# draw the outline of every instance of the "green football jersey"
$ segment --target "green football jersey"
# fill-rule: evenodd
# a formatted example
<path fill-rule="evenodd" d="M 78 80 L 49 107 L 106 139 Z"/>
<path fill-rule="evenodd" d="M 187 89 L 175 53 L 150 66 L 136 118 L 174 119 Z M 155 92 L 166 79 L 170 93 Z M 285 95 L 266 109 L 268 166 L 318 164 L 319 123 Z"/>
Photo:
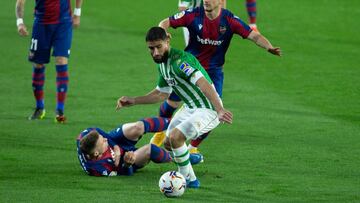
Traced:
<path fill-rule="evenodd" d="M 202 75 L 212 85 L 212 81 L 206 71 L 201 65 L 197 59 L 191 54 L 178 49 L 171 48 L 169 52 L 169 56 L 166 63 L 162 63 L 158 65 L 159 76 L 158 85 L 157 89 L 163 92 L 170 93 L 172 89 L 184 102 L 189 108 L 206 108 L 215 110 L 213 106 L 209 100 L 195 83 Z"/>

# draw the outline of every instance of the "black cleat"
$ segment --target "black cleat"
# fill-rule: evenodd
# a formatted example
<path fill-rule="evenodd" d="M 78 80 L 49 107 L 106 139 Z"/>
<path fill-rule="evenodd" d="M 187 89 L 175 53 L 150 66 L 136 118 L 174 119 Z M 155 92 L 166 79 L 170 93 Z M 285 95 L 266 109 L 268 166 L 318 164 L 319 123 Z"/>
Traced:
<path fill-rule="evenodd" d="M 45 109 L 36 108 L 32 115 L 27 118 L 30 120 L 35 120 L 39 119 L 39 120 L 44 118 L 45 116 Z"/>

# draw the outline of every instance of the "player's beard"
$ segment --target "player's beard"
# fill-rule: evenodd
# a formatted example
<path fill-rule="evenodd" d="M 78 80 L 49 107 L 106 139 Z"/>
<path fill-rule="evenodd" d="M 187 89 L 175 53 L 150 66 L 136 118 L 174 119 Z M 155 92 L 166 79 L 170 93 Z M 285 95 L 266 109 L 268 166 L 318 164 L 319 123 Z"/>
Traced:
<path fill-rule="evenodd" d="M 213 11 L 213 9 L 205 8 L 204 6 L 204 10 L 209 13 Z"/>
<path fill-rule="evenodd" d="M 154 62 L 158 64 L 165 63 L 167 61 L 168 57 L 168 51 L 166 51 L 160 59 L 156 58 L 153 57 Z"/>
<path fill-rule="evenodd" d="M 207 12 L 211 12 L 214 10 L 209 6 L 204 4 L 203 6 L 205 11 Z M 209 9 L 209 7 L 210 7 L 210 8 Z"/>

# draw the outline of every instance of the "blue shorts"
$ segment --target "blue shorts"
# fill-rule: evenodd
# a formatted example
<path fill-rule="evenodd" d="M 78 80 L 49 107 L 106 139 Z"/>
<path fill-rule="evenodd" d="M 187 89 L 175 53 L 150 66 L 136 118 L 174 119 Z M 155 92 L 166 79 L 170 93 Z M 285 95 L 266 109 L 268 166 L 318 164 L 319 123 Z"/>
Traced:
<path fill-rule="evenodd" d="M 53 51 L 52 56 L 58 56 L 69 57 L 71 45 L 72 35 L 72 23 L 48 24 L 44 24 L 34 23 L 33 28 L 32 37 L 30 46 L 29 61 L 39 64 L 45 64 L 49 63 L 50 59 L 50 52 L 53 47 Z"/>
<path fill-rule="evenodd" d="M 213 82 L 214 85 L 217 92 L 222 99 L 223 82 L 224 78 L 223 69 L 222 67 L 218 67 L 220 68 L 215 68 L 211 70 L 206 71 Z M 169 100 L 176 101 L 181 101 L 181 99 L 174 91 L 170 94 L 169 99 Z"/>
<path fill-rule="evenodd" d="M 130 140 L 125 137 L 123 132 L 122 129 L 122 125 L 121 125 L 116 128 L 112 130 L 108 133 L 107 132 L 108 137 L 109 137 L 117 144 L 123 149 L 126 151 L 134 151 L 138 149 L 134 146 L 136 145 L 138 141 L 134 141 Z M 140 140 L 141 136 L 139 139 Z"/>

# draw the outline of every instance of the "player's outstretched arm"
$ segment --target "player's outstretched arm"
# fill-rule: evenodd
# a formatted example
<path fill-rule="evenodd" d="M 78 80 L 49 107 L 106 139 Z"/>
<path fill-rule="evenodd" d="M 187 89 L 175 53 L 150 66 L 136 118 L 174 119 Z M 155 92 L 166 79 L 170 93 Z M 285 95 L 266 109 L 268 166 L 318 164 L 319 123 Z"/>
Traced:
<path fill-rule="evenodd" d="M 146 95 L 144 96 L 135 97 L 134 100 L 135 100 L 135 104 L 150 104 L 157 103 L 161 101 L 163 101 L 168 98 L 169 94 L 167 93 L 161 92 L 157 89 L 154 89 Z"/>
<path fill-rule="evenodd" d="M 274 55 L 281 56 L 281 51 L 280 47 L 273 47 L 272 45 L 264 36 L 257 32 L 252 31 L 249 35 L 248 38 L 248 39 L 252 41 L 259 46 L 265 49 L 269 52 Z"/>
<path fill-rule="evenodd" d="M 83 0 L 76 0 L 75 5 L 74 13 L 73 18 L 73 27 L 76 28 L 80 26 L 80 22 L 81 10 Z"/>
<path fill-rule="evenodd" d="M 154 89 L 146 95 L 145 96 L 131 97 L 124 96 L 119 98 L 117 102 L 117 106 L 116 108 L 117 110 L 123 107 L 128 107 L 133 105 L 142 104 L 151 104 L 163 101 L 168 98 L 169 94 L 168 93 L 160 92 L 159 90 L 155 89 Z"/>
<path fill-rule="evenodd" d="M 225 122 L 231 124 L 232 122 L 232 118 L 233 116 L 231 112 L 227 110 L 223 107 L 219 97 L 215 90 L 204 77 L 202 77 L 197 80 L 196 84 L 210 101 L 214 106 L 216 111 L 218 114 L 219 119 L 221 122 Z"/>
<path fill-rule="evenodd" d="M 170 23 L 169 18 L 165 18 L 167 19 L 164 19 L 160 22 L 158 26 L 161 27 L 162 27 L 166 32 L 169 27 L 170 27 Z"/>
<path fill-rule="evenodd" d="M 17 0 L 16 3 L 16 7 L 15 12 L 17 20 L 16 22 L 19 35 L 22 36 L 27 36 L 28 34 L 27 28 L 24 23 L 23 16 L 24 18 L 24 10 L 25 0 Z"/>
<path fill-rule="evenodd" d="M 171 34 L 166 30 L 170 27 L 170 23 L 169 18 L 165 18 L 167 19 L 162 20 L 159 24 L 158 26 L 163 28 L 166 32 L 168 37 L 171 39 L 172 38 Z"/>
<path fill-rule="evenodd" d="M 124 107 L 128 107 L 134 105 L 135 103 L 134 98 L 126 96 L 124 96 L 120 97 L 117 101 L 117 103 L 116 110 L 117 110 Z"/>

